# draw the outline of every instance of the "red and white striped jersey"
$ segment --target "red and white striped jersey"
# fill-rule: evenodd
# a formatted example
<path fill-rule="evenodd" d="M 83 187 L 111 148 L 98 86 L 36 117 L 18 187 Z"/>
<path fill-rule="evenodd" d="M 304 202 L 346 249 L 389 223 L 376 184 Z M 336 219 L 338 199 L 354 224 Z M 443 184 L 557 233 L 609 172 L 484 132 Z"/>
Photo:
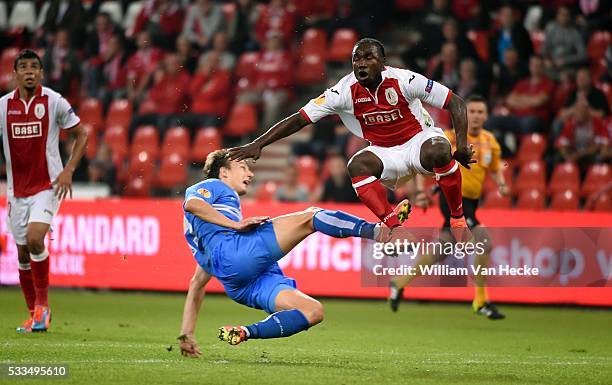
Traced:
<path fill-rule="evenodd" d="M 439 108 L 445 108 L 453 92 L 446 87 L 417 73 L 407 70 L 387 66 L 382 73 L 382 81 L 374 93 L 359 84 L 353 72 L 346 76 L 316 99 L 310 101 L 299 111 L 308 121 L 315 122 L 328 115 L 337 114 L 352 133 L 367 140 L 372 144 L 383 147 L 391 147 L 405 143 L 418 133 L 427 127 L 432 127 L 434 122 L 422 105 L 422 101 Z"/>
<path fill-rule="evenodd" d="M 59 148 L 59 130 L 72 128 L 79 124 L 80 120 L 68 102 L 58 93 L 48 88 L 39 86 L 34 96 L 27 102 L 20 97 L 18 88 L 0 98 L 0 133 L 2 137 L 6 162 L 7 180 L 7 193 L 9 197 L 27 197 L 50 188 L 52 183 L 63 169 Z"/>

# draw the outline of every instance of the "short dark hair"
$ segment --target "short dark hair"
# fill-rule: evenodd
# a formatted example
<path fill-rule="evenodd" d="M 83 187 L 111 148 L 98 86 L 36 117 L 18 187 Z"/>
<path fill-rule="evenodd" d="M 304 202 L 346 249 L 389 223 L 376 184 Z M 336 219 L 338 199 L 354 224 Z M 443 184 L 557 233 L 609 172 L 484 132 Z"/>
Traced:
<path fill-rule="evenodd" d="M 386 57 L 384 45 L 378 40 L 373 38 L 363 38 L 356 42 L 356 43 L 354 47 L 357 47 L 363 44 L 365 44 L 374 45 L 378 47 L 382 56 L 382 57 Z"/>
<path fill-rule="evenodd" d="M 205 179 L 215 178 L 219 178 L 220 169 L 221 167 L 230 168 L 230 161 L 228 157 L 228 150 L 224 149 L 212 151 L 207 157 L 203 169 Z"/>
<path fill-rule="evenodd" d="M 34 51 L 30 49 L 23 49 L 15 59 L 14 64 L 14 70 L 18 69 L 17 68 L 18 62 L 23 59 L 35 59 L 38 61 L 41 68 L 43 67 L 42 61 L 39 55 Z"/>
<path fill-rule="evenodd" d="M 476 94 L 471 94 L 473 95 L 469 95 L 465 100 L 465 102 L 466 104 L 472 102 L 481 102 L 487 104 L 487 100 L 482 95 Z"/>

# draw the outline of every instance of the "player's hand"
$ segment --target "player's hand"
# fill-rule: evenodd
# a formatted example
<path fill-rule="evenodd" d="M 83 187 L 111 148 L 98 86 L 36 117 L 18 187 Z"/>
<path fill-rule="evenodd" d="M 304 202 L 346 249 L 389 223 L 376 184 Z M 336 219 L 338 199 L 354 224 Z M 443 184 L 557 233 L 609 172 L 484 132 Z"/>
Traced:
<path fill-rule="evenodd" d="M 504 183 L 505 184 L 501 184 L 498 186 L 498 190 L 499 192 L 502 197 L 506 197 L 510 195 L 511 192 L 509 186 Z"/>
<path fill-rule="evenodd" d="M 256 142 L 252 142 L 242 146 L 230 148 L 228 151 L 228 159 L 233 160 L 239 161 L 249 159 L 257 160 L 261 155 L 262 146 Z"/>
<path fill-rule="evenodd" d="M 193 335 L 188 335 L 184 334 L 178 337 L 180 350 L 182 355 L 186 357 L 197 358 L 201 355 L 201 351 Z"/>
<path fill-rule="evenodd" d="M 241 222 L 237 222 L 235 226 L 234 225 L 234 230 L 240 231 L 240 232 L 244 231 L 248 231 L 258 226 L 267 221 L 270 217 L 268 216 L 258 216 L 254 217 L 250 217 L 242 220 Z"/>
<path fill-rule="evenodd" d="M 474 159 L 471 158 L 474 154 L 473 145 L 468 146 L 458 147 L 453 156 L 453 158 L 466 168 L 470 170 L 470 164 L 478 162 Z"/>
<path fill-rule="evenodd" d="M 69 170 L 64 169 L 52 183 L 55 187 L 55 194 L 59 200 L 62 200 L 68 196 L 72 199 L 72 180 L 73 172 Z"/>

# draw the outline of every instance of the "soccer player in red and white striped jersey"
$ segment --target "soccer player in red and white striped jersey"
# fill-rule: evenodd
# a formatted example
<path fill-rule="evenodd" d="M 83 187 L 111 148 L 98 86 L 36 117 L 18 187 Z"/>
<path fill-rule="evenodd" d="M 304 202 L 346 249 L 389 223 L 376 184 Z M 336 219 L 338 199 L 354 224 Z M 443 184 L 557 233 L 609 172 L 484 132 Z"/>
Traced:
<path fill-rule="evenodd" d="M 385 187 L 392 188 L 405 182 L 417 174 L 434 175 L 449 204 L 451 215 L 451 227 L 456 238 L 467 240 L 470 236 L 463 213 L 459 162 L 469 169 L 473 152 L 467 142 L 467 120 L 465 102 L 446 87 L 415 72 L 386 66 L 384 47 L 378 40 L 366 38 L 357 42 L 353 50 L 352 60 L 353 72 L 347 75 L 316 99 L 312 100 L 298 112 L 281 121 L 251 143 L 230 150 L 230 159 L 239 160 L 250 158 L 257 159 L 263 147 L 294 133 L 305 126 L 331 114 L 337 114 L 352 133 L 369 141 L 371 145 L 353 156 L 348 163 L 348 170 L 358 197 L 383 223 L 392 228 L 400 225 L 407 216 L 408 201 L 403 201 L 395 210 L 388 201 Z M 432 119 L 422 106 L 422 101 L 449 110 L 456 133 L 456 152 L 451 154 L 451 145 L 440 128 L 435 127 Z"/>
<path fill-rule="evenodd" d="M 52 318 L 48 302 L 49 272 L 49 254 L 45 246 L 44 240 L 61 200 L 72 195 L 72 175 L 85 151 L 87 143 L 87 133 L 80 125 L 80 120 L 70 105 L 61 95 L 42 85 L 43 69 L 40 57 L 33 50 L 23 50 L 14 61 L 14 72 L 18 85 L 16 89 L 0 98 L 0 133 L 2 137 L 7 174 L 8 220 L 10 230 L 17 244 L 19 263 L 19 279 L 31 317 L 17 328 L 17 332 L 46 331 Z M 59 148 L 59 129 L 64 129 L 76 139 L 71 156 L 65 167 L 62 166 Z"/>

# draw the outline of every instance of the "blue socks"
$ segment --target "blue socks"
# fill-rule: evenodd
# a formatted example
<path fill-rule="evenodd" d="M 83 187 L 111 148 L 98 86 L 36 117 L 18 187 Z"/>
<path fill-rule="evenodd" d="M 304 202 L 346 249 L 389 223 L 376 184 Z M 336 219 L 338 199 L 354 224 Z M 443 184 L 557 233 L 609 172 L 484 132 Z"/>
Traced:
<path fill-rule="evenodd" d="M 265 339 L 283 337 L 287 337 L 307 329 L 309 326 L 309 322 L 301 311 L 294 309 L 292 310 L 285 310 L 274 313 L 262 321 L 250 325 L 244 326 L 247 330 L 249 339 Z"/>
<path fill-rule="evenodd" d="M 368 222 L 360 218 L 341 211 L 322 210 L 315 213 L 313 220 L 313 226 L 315 230 L 336 238 L 354 237 L 358 237 L 370 239 L 374 239 L 378 235 L 379 229 L 376 224 Z"/>

